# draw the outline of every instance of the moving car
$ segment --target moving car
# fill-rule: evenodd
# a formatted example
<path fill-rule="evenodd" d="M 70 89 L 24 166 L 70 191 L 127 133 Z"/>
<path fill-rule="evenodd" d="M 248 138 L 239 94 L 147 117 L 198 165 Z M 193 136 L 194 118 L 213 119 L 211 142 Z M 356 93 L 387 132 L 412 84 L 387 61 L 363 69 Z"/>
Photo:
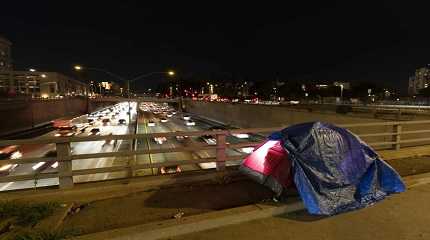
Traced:
<path fill-rule="evenodd" d="M 103 125 L 107 125 L 110 121 L 110 119 L 109 118 L 105 118 L 102 120 L 103 124 Z"/>
<path fill-rule="evenodd" d="M 151 127 L 155 126 L 155 122 L 154 121 L 150 121 L 146 124 Z"/>
<path fill-rule="evenodd" d="M 243 133 L 239 133 L 237 134 L 233 134 L 231 135 L 237 138 L 244 139 L 245 139 L 249 138 L 249 134 Z"/>
<path fill-rule="evenodd" d="M 183 118 L 183 119 L 188 121 L 189 120 L 192 118 L 188 115 L 184 115 Z"/>
<path fill-rule="evenodd" d="M 174 165 L 170 166 L 167 166 L 159 168 L 159 174 L 169 174 L 178 173 L 182 171 L 179 165 Z"/>
<path fill-rule="evenodd" d="M 212 127 L 211 127 L 207 130 L 226 130 L 226 128 L 222 126 L 214 126 Z"/>
<path fill-rule="evenodd" d="M 75 132 L 68 130 L 58 130 L 56 134 L 53 136 L 58 137 L 69 137 L 75 135 Z"/>
<path fill-rule="evenodd" d="M 100 133 L 100 129 L 98 128 L 92 128 L 89 133 L 88 135 L 99 135 Z"/>
<path fill-rule="evenodd" d="M 12 145 L 0 149 L 0 176 L 6 176 L 18 166 L 18 164 L 13 164 L 11 163 L 7 164 L 3 164 L 2 165 L 1 160 L 6 159 L 18 159 L 22 157 L 22 155 L 20 151 L 18 151 L 18 146 L 14 145 Z"/>
<path fill-rule="evenodd" d="M 19 164 L 0 164 L 0 176 L 5 176 L 9 175 L 9 173 L 13 171 L 18 165 Z"/>
<path fill-rule="evenodd" d="M 154 141 L 158 144 L 162 144 L 166 141 L 167 141 L 166 137 L 154 137 Z"/>
<path fill-rule="evenodd" d="M 185 122 L 185 125 L 188 126 L 195 126 L 195 122 L 191 120 L 189 120 Z"/>
<path fill-rule="evenodd" d="M 46 169 L 51 166 L 51 167 L 56 168 L 58 167 L 58 162 L 54 160 L 55 161 L 41 162 L 40 162 L 32 166 L 32 168 L 35 172 L 36 170 L 39 172 L 40 172 Z M 57 157 L 57 151 L 55 150 L 51 150 L 44 154 L 44 157 L 55 158 Z"/>
<path fill-rule="evenodd" d="M 16 145 L 11 145 L 6 147 L 0 148 L 0 160 L 9 159 L 9 158 L 14 159 L 21 158 L 22 155 L 20 151 L 18 151 L 18 146 Z"/>
<path fill-rule="evenodd" d="M 246 148 L 241 148 L 240 151 L 244 153 L 249 154 L 253 152 L 254 151 L 254 147 L 244 147 Z"/>
<path fill-rule="evenodd" d="M 216 138 L 211 135 L 204 135 L 200 138 L 209 145 L 216 145 L 217 141 L 216 142 Z"/>
<path fill-rule="evenodd" d="M 189 137 L 185 135 L 181 136 L 183 135 L 179 135 L 177 136 L 176 137 L 177 141 L 181 141 L 188 138 Z M 177 130 L 176 132 L 178 132 Z"/>
<path fill-rule="evenodd" d="M 163 123 L 166 123 L 168 120 L 166 118 L 162 118 L 159 120 Z"/>

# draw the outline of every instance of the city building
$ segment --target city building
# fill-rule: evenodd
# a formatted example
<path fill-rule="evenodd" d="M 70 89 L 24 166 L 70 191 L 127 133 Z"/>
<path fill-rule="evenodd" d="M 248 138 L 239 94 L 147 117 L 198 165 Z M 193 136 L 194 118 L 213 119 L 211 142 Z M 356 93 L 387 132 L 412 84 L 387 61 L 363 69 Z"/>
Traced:
<path fill-rule="evenodd" d="M 11 47 L 12 43 L 8 40 L 7 39 L 0 36 L 0 71 L 7 71 L 12 70 L 11 50 Z"/>
<path fill-rule="evenodd" d="M 67 96 L 72 96 L 87 95 L 87 84 L 57 72 L 39 72 L 34 69 L 29 69 L 29 71 L 14 71 L 13 69 L 11 55 L 11 49 L 12 43 L 4 37 L 0 37 L 0 96 L 3 97 L 26 96 L 30 96 L 34 98 L 55 98 Z"/>
<path fill-rule="evenodd" d="M 26 71 L 0 71 L 0 92 L 2 96 L 14 97 L 15 96 L 30 96 L 34 98 L 59 98 L 67 96 L 82 96 L 87 95 L 87 84 L 57 72 L 48 72 Z"/>
<path fill-rule="evenodd" d="M 414 95 L 419 94 L 420 90 L 429 86 L 430 82 L 430 68 L 428 67 L 422 67 L 415 70 L 415 76 L 413 76 L 409 77 L 409 83 L 408 92 L 410 95 Z"/>

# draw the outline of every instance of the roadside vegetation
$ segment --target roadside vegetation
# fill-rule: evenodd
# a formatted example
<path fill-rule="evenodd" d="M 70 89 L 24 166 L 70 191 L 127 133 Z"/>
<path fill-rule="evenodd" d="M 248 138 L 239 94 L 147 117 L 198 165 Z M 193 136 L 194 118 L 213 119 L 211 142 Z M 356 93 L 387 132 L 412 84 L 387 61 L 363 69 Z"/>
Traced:
<path fill-rule="evenodd" d="M 59 204 L 54 202 L 42 203 L 30 203 L 11 201 L 0 201 L 0 240 L 56 240 L 65 239 L 73 233 L 60 232 L 52 232 L 42 231 L 34 228 L 40 221 L 54 214 L 54 213 L 60 206 Z"/>

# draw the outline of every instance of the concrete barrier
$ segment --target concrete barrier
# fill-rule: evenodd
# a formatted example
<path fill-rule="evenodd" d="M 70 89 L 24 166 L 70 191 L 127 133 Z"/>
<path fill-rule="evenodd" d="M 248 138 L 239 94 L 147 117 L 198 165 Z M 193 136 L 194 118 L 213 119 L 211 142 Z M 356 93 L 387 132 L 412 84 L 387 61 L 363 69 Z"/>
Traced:
<path fill-rule="evenodd" d="M 66 116 L 75 116 L 87 113 L 87 100 L 83 98 L 66 98 L 68 99 L 32 100 L 17 100 L 3 101 L 0 105 L 0 115 L 2 116 L 0 119 L 0 136 L 31 128 L 50 121 L 54 119 Z"/>

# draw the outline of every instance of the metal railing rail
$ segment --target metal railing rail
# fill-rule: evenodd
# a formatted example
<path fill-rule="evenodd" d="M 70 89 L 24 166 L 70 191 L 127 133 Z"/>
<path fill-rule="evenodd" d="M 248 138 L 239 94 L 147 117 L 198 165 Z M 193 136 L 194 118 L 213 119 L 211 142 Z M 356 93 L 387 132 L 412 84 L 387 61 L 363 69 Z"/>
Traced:
<path fill-rule="evenodd" d="M 216 162 L 216 170 L 223 170 L 226 166 L 226 162 L 244 159 L 248 154 L 233 156 L 226 155 L 226 149 L 234 149 L 259 146 L 262 142 L 245 142 L 230 144 L 226 141 L 227 135 L 242 133 L 268 133 L 279 130 L 281 128 L 252 128 L 248 129 L 219 130 L 209 131 L 178 132 L 135 134 L 100 136 L 70 137 L 52 137 L 18 140 L 0 140 L 0 146 L 13 145 L 44 144 L 56 144 L 57 157 L 49 157 L 14 159 L 2 160 L 2 164 L 21 164 L 58 161 L 59 164 L 56 172 L 50 173 L 41 173 L 0 177 L 0 182 L 6 182 L 53 178 L 59 178 L 59 188 L 72 188 L 74 184 L 73 180 L 73 176 L 103 173 L 109 173 L 125 171 L 133 172 L 142 169 L 147 169 L 164 167 L 174 165 L 181 165 L 207 163 L 211 163 Z M 103 141 L 107 139 L 133 140 L 146 138 L 163 137 L 190 136 L 202 136 L 204 135 L 211 135 L 216 136 L 216 145 L 188 146 L 181 147 L 144 150 L 132 149 L 126 151 L 83 154 L 72 154 L 71 149 L 71 143 L 75 142 L 98 141 Z M 179 152 L 195 152 L 200 150 L 211 150 L 215 151 L 215 157 L 195 159 L 186 159 L 171 161 L 154 163 L 138 164 L 130 164 L 122 166 L 116 166 L 86 169 L 72 170 L 72 160 L 76 160 L 112 157 L 125 157 L 149 154 L 153 154 Z M 402 131 L 402 126 L 426 124 L 430 124 L 430 120 L 425 120 L 421 121 L 400 121 L 368 123 L 346 124 L 338 125 L 345 128 L 360 128 L 392 126 L 391 131 L 387 131 L 375 133 L 368 133 L 358 134 L 360 138 L 383 137 L 384 141 L 369 141 L 368 144 L 372 146 L 390 146 L 397 151 L 401 148 L 401 144 L 430 142 L 430 137 L 413 137 L 414 134 L 430 133 L 430 129 Z M 408 139 L 402 139 L 401 135 L 413 135 Z M 385 140 L 386 136 L 390 137 L 389 141 Z M 128 177 L 133 177 L 135 174 L 129 174 Z"/>

